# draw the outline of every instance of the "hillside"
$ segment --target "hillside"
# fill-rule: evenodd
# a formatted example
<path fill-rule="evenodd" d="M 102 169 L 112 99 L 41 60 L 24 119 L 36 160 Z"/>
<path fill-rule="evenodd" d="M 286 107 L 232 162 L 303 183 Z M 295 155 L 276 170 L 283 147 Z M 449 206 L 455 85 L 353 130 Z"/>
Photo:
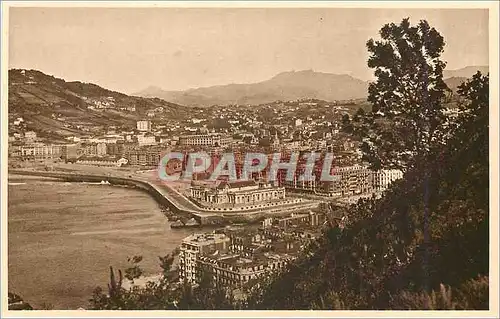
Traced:
<path fill-rule="evenodd" d="M 179 104 L 197 106 L 203 106 L 233 104 L 261 104 L 281 100 L 286 101 L 307 98 L 319 99 L 328 101 L 364 98 L 367 91 L 368 83 L 347 75 L 340 75 L 316 72 L 309 70 L 304 71 L 290 72 L 281 73 L 266 81 L 252 84 L 233 84 L 194 89 L 183 91 L 165 91 L 156 87 L 150 87 L 143 91 L 137 93 L 138 96 L 153 97 L 159 97 Z"/>
<path fill-rule="evenodd" d="M 448 87 L 455 93 L 457 92 L 457 87 L 461 84 L 466 80 L 470 78 L 479 70 L 482 74 L 488 74 L 489 70 L 489 66 L 468 66 L 463 68 L 455 70 L 445 70 L 443 73 L 444 80 Z"/>
<path fill-rule="evenodd" d="M 26 129 L 33 130 L 42 135 L 47 135 L 61 139 L 68 136 L 77 136 L 104 131 L 110 127 L 126 130 L 135 128 L 136 120 L 145 117 L 148 112 L 157 112 L 159 117 L 182 117 L 187 116 L 188 112 L 185 107 L 156 98 L 147 98 L 128 96 L 124 94 L 108 90 L 91 83 L 69 82 L 54 77 L 35 70 L 10 69 L 9 74 L 9 93 L 8 97 L 9 117 L 10 121 L 21 116 L 27 125 Z M 15 131 L 16 127 L 10 127 Z"/>
<path fill-rule="evenodd" d="M 488 74 L 489 70 L 489 66 L 468 66 L 463 68 L 454 70 L 445 70 L 443 73 L 444 78 L 454 78 L 452 77 L 459 78 L 471 78 L 477 71 L 481 71 L 482 74 Z"/>

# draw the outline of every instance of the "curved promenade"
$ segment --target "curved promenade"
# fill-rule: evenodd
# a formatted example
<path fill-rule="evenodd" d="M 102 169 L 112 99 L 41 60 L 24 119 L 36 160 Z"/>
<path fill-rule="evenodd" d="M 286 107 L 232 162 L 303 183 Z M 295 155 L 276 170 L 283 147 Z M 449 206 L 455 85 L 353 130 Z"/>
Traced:
<path fill-rule="evenodd" d="M 97 182 L 106 181 L 113 185 L 128 185 L 148 192 L 158 203 L 167 207 L 176 214 L 190 218 L 194 218 L 202 224 L 210 224 L 209 220 L 224 217 L 238 217 L 256 215 L 255 217 L 265 214 L 271 214 L 288 213 L 299 210 L 310 209 L 317 207 L 318 201 L 302 200 L 294 199 L 287 202 L 251 206 L 245 209 L 201 208 L 174 189 L 166 185 L 159 185 L 149 181 L 130 178 L 88 174 L 49 171 L 45 172 L 41 171 L 31 171 L 10 169 L 8 174 L 36 176 L 55 178 L 70 182 Z"/>
<path fill-rule="evenodd" d="M 170 195 L 170 193 L 152 183 L 146 181 L 129 178 L 87 174 L 74 173 L 54 172 L 31 171 L 19 170 L 9 170 L 9 174 L 35 176 L 55 178 L 69 182 L 97 182 L 106 181 L 113 185 L 125 185 L 134 187 L 148 192 L 156 200 L 162 205 L 164 205 L 175 212 L 178 213 L 190 214 L 194 215 L 200 212 L 193 209 L 194 205 L 191 207 L 186 207 L 175 198 Z"/>

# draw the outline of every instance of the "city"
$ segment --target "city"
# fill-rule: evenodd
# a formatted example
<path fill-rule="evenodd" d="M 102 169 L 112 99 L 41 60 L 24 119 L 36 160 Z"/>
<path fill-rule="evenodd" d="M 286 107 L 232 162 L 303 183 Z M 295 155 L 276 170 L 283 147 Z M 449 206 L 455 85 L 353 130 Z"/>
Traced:
<path fill-rule="evenodd" d="M 109 80 L 103 73 L 95 80 L 57 72 L 51 58 L 37 57 L 47 65 L 31 63 L 24 51 L 32 36 L 19 21 L 26 17 L 43 30 L 47 24 L 44 11 L 36 8 L 14 8 L 12 12 L 13 30 L 10 37 L 19 37 L 8 72 L 7 122 L 8 210 L 8 310 L 458 310 L 495 310 L 490 301 L 491 262 L 489 175 L 489 79 L 493 70 L 488 64 L 488 27 L 478 23 L 488 18 L 488 8 L 470 10 L 470 19 L 478 22 L 475 31 L 460 29 L 476 47 L 471 59 L 458 54 L 460 33 L 452 29 L 464 13 L 454 9 L 420 9 L 389 11 L 373 23 L 364 19 L 355 23 L 352 47 L 369 55 L 344 58 L 352 73 L 325 68 L 336 62 L 280 64 L 275 56 L 293 56 L 293 61 L 302 61 L 302 54 L 323 61 L 313 47 L 300 55 L 273 42 L 288 36 L 287 44 L 296 41 L 305 47 L 317 40 L 332 52 L 343 51 L 341 42 L 329 43 L 318 35 L 321 31 L 350 44 L 349 36 L 332 27 L 339 24 L 327 18 L 368 17 L 372 9 L 304 10 L 220 9 L 221 21 L 215 20 L 209 8 L 194 12 L 165 8 L 126 13 L 140 20 L 151 14 L 150 36 L 130 26 L 135 38 L 161 51 L 174 49 L 155 42 L 154 35 L 167 16 L 181 29 L 183 16 L 191 21 L 193 30 L 162 29 L 161 35 L 189 49 L 183 32 L 197 38 L 207 56 L 220 56 L 220 70 L 208 71 L 214 59 L 177 49 L 170 59 L 207 67 L 204 72 L 186 67 L 169 86 L 188 80 L 184 89 L 167 90 L 146 84 L 154 81 L 152 61 L 137 59 L 137 77 L 131 76 L 123 65 L 133 62 L 107 45 L 126 45 L 110 35 L 104 45 L 122 65 L 121 69 L 108 62 L 116 76 Z M 233 74 L 233 64 L 224 65 L 222 44 L 237 50 L 237 45 L 224 36 L 227 25 L 267 40 L 265 53 L 252 52 L 236 30 L 242 56 L 274 55 L 267 74 L 254 81 L 244 77 L 250 68 L 238 58 L 234 62 L 243 69 Z M 79 30 L 93 55 L 100 48 L 95 39 L 100 32 L 78 11 L 65 7 L 80 23 L 64 18 L 54 24 L 66 35 L 65 25 L 87 25 Z M 112 33 L 123 22 L 115 9 L 88 9 Z M 207 44 L 194 30 L 204 29 L 197 16 L 211 21 L 219 45 Z M 246 17 L 266 17 L 260 31 L 248 31 Z M 296 15 L 311 23 L 310 32 L 281 17 Z M 215 73 L 231 77 L 221 83 L 196 84 Z M 295 33 L 265 34 L 272 26 L 292 28 Z M 63 41 L 59 46 L 69 51 L 77 48 Z M 60 17 L 54 8 L 45 11 L 51 16 Z M 243 26 L 232 25 L 238 16 Z M 44 46 L 56 40 L 42 39 Z"/>

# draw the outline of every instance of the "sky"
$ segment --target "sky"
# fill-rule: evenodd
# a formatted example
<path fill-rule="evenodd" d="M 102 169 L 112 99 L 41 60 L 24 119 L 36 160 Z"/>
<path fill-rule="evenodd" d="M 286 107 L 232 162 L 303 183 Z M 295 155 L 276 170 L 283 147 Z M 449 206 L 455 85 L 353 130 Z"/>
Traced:
<path fill-rule="evenodd" d="M 423 9 L 263 8 L 72 8 L 9 8 L 9 68 L 35 69 L 71 81 L 91 82 L 106 88 L 130 94 L 152 85 L 168 90 L 176 90 L 234 83 L 253 83 L 266 80 L 281 72 L 311 69 L 315 71 L 350 75 L 365 80 L 371 79 L 373 72 L 367 66 L 368 53 L 366 47 L 367 39 L 378 37 L 378 32 L 385 23 L 399 22 L 407 16 L 413 24 L 424 18 L 444 36 L 446 44 L 442 59 L 448 63 L 447 68 L 451 70 L 471 65 L 488 65 L 488 11 L 483 9 Z"/>

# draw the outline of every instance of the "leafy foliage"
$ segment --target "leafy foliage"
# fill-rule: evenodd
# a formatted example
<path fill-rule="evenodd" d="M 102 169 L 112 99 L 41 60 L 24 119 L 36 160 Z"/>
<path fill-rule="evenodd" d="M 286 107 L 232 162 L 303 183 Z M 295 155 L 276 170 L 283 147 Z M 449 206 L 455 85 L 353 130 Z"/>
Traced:
<path fill-rule="evenodd" d="M 24 301 L 22 297 L 14 293 L 9 292 L 8 295 L 8 309 L 11 310 L 33 310 L 33 307 L 28 303 Z"/>
<path fill-rule="evenodd" d="M 118 280 L 116 277 L 112 267 L 110 267 L 110 281 L 108 285 L 108 292 L 106 295 L 100 287 L 96 288 L 90 301 L 90 309 L 113 310 L 142 309 L 176 309 L 175 303 L 176 297 L 172 292 L 172 286 L 166 275 L 162 276 L 158 282 L 150 281 L 143 287 L 133 285 L 128 289 L 124 289 L 122 285 L 123 281 L 121 269 L 118 272 Z M 137 265 L 143 257 L 135 256 L 128 260 L 133 262 L 134 266 L 126 270 L 126 274 L 130 275 L 131 280 L 136 279 L 135 275 L 144 271 Z M 160 257 L 160 266 L 168 267 L 163 269 L 163 274 L 167 274 L 172 264 L 172 256 Z"/>
<path fill-rule="evenodd" d="M 193 287 L 186 283 L 179 283 L 172 269 L 174 259 L 174 255 L 177 251 L 172 254 L 158 257 L 161 270 L 161 276 L 159 280 L 150 280 L 144 286 L 134 285 L 127 289 L 123 288 L 123 281 L 121 269 L 118 272 L 118 279 L 110 266 L 110 281 L 108 285 L 108 292 L 106 295 L 100 287 L 96 288 L 90 301 L 90 308 L 96 310 L 170 310 L 191 310 L 214 309 L 230 309 L 241 308 L 241 305 L 235 301 L 230 291 L 224 287 L 212 283 L 207 276 L 202 276 L 202 280 L 197 286 Z M 139 277 L 134 275 L 144 273 L 139 264 L 142 260 L 142 256 L 135 256 L 127 259 L 134 264 L 124 272 L 131 276 L 128 278 L 133 284 L 133 280 Z"/>
<path fill-rule="evenodd" d="M 375 69 L 376 82 L 370 83 L 368 100 L 373 106 L 371 112 L 358 117 L 355 121 L 360 128 L 354 131 L 364 140 L 363 148 L 364 158 L 372 164 L 374 168 L 393 167 L 406 170 L 418 161 L 427 160 L 431 147 L 442 140 L 442 127 L 445 120 L 442 103 L 447 87 L 443 80 L 443 70 L 446 64 L 439 59 L 445 44 L 442 36 L 423 19 L 415 26 L 411 26 L 408 17 L 398 25 L 392 23 L 384 25 L 380 31 L 381 40 L 376 41 L 371 39 L 366 43 L 370 54 L 368 67 Z"/>
<path fill-rule="evenodd" d="M 457 289 L 452 289 L 450 286 L 440 285 L 439 290 L 434 290 L 430 293 L 424 292 L 418 293 L 414 293 L 406 291 L 402 292 L 391 300 L 391 308 L 399 310 L 465 310 L 469 309 L 484 310 L 488 310 L 488 293 L 489 281 L 487 276 L 480 276 L 464 283 Z"/>
<path fill-rule="evenodd" d="M 143 256 L 134 256 L 128 258 L 128 262 L 130 262 L 134 265 L 125 270 L 125 278 L 133 282 L 135 278 L 136 279 L 142 276 L 143 275 L 143 271 L 138 265 L 142 260 Z"/>

